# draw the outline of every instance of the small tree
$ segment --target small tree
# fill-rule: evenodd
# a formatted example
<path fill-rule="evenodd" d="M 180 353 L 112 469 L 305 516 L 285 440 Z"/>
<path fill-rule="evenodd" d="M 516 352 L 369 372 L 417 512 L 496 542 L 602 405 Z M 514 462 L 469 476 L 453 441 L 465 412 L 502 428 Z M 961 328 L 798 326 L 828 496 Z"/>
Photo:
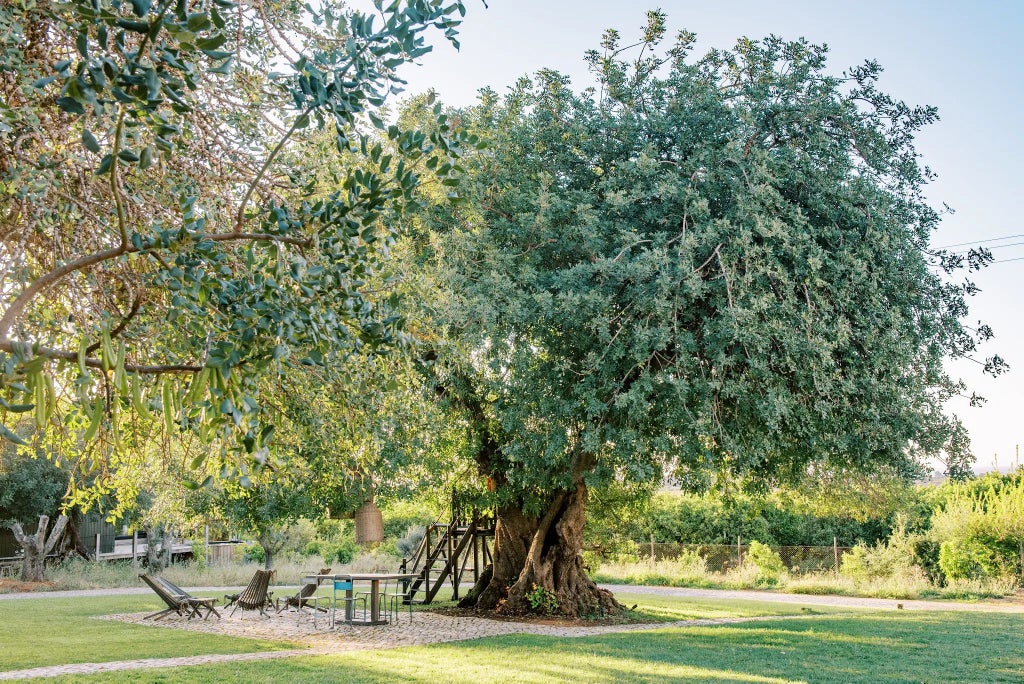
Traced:
<path fill-rule="evenodd" d="M 44 579 L 44 564 L 46 556 L 52 552 L 61 538 L 69 519 L 66 515 L 59 515 L 53 527 L 49 529 L 50 515 L 57 511 L 68 484 L 68 476 L 41 453 L 30 454 L 24 449 L 18 450 L 12 442 L 5 442 L 0 459 L 0 523 L 9 526 L 23 551 L 22 580 L 36 582 Z M 22 524 L 35 519 L 38 523 L 34 534 L 25 534 Z"/>

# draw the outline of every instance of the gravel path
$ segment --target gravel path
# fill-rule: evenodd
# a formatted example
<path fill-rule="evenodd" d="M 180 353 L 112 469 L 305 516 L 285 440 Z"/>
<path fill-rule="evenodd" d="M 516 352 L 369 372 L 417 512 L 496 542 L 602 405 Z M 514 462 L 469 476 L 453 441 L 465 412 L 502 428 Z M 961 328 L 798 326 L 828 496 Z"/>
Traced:
<path fill-rule="evenodd" d="M 71 598 L 105 596 L 126 595 L 138 595 L 153 594 L 152 590 L 146 587 L 121 587 L 119 588 L 76 590 L 0 593 L 0 600 L 44 599 L 49 598 Z M 189 588 L 190 591 L 205 593 L 230 593 L 244 589 L 244 585 L 236 587 L 199 587 Z M 276 591 L 277 587 L 270 588 Z"/>
<path fill-rule="evenodd" d="M 896 609 L 936 611 L 970 611 L 1024 613 L 1024 604 L 994 600 L 978 602 L 966 602 L 923 600 L 886 599 L 828 595 L 789 594 L 773 592 L 746 590 L 726 590 L 602 584 L 601 587 L 612 591 L 682 597 L 720 599 L 738 599 L 791 604 L 818 605 L 840 607 L 880 609 Z"/>

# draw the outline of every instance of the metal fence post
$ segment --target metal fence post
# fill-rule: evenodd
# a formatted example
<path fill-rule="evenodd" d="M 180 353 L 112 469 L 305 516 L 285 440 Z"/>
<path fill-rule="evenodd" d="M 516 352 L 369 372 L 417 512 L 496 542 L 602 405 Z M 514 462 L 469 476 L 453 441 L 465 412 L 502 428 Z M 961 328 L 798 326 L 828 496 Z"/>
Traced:
<path fill-rule="evenodd" d="M 840 570 L 839 554 L 838 547 L 837 536 L 834 536 L 834 547 L 833 545 L 834 553 L 834 569 L 836 574 L 838 574 Z"/>
<path fill-rule="evenodd" d="M 742 567 L 742 561 L 741 540 L 741 535 L 737 535 L 737 568 Z"/>
<path fill-rule="evenodd" d="M 652 570 L 655 566 L 655 537 L 653 533 L 650 536 L 650 541 L 651 563 Z"/>

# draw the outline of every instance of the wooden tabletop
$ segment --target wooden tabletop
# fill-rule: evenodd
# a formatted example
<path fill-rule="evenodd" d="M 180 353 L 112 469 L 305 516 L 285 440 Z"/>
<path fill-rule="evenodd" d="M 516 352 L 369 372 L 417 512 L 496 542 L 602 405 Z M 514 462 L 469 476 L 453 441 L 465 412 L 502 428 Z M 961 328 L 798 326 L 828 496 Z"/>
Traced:
<path fill-rule="evenodd" d="M 322 576 L 338 579 L 361 580 L 387 580 L 412 579 L 418 576 L 418 573 L 335 573 L 337 574 Z"/>

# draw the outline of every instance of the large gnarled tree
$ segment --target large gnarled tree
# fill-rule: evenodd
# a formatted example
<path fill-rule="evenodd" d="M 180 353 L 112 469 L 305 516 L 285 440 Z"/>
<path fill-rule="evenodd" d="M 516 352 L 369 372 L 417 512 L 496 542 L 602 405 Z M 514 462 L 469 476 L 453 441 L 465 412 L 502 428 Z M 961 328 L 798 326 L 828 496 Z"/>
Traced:
<path fill-rule="evenodd" d="M 966 260 L 929 249 L 929 236 L 940 220 L 921 194 L 930 173 L 920 165 L 912 143 L 917 129 L 937 119 L 934 109 L 907 106 L 876 89 L 879 68 L 871 62 L 836 77 L 825 70 L 825 49 L 802 41 L 741 40 L 732 51 L 713 51 L 696 60 L 687 56 L 694 36 L 684 33 L 663 57 L 654 51 L 664 32 L 664 16 L 654 11 L 642 42 L 625 53 L 614 31 L 606 34 L 602 51 L 589 54 L 600 87 L 576 94 L 565 77 L 547 70 L 519 83 L 503 101 L 490 92 L 460 119 L 489 141 L 489 150 L 472 158 L 462 208 L 437 207 L 430 216 L 440 287 L 433 313 L 452 341 L 427 355 L 438 390 L 475 428 L 478 468 L 496 484 L 497 534 L 493 566 L 466 604 L 523 611 L 540 590 L 551 592 L 568 615 L 615 611 L 618 604 L 587 577 L 580 555 L 588 489 L 614 481 L 660 481 L 665 475 L 699 489 L 721 475 L 764 487 L 823 466 L 913 473 L 923 457 L 945 450 L 954 462 L 967 458 L 960 423 L 942 413 L 943 402 L 964 387 L 943 372 L 943 358 L 974 354 L 979 336 L 961 324 L 972 285 L 943 277 Z"/>

